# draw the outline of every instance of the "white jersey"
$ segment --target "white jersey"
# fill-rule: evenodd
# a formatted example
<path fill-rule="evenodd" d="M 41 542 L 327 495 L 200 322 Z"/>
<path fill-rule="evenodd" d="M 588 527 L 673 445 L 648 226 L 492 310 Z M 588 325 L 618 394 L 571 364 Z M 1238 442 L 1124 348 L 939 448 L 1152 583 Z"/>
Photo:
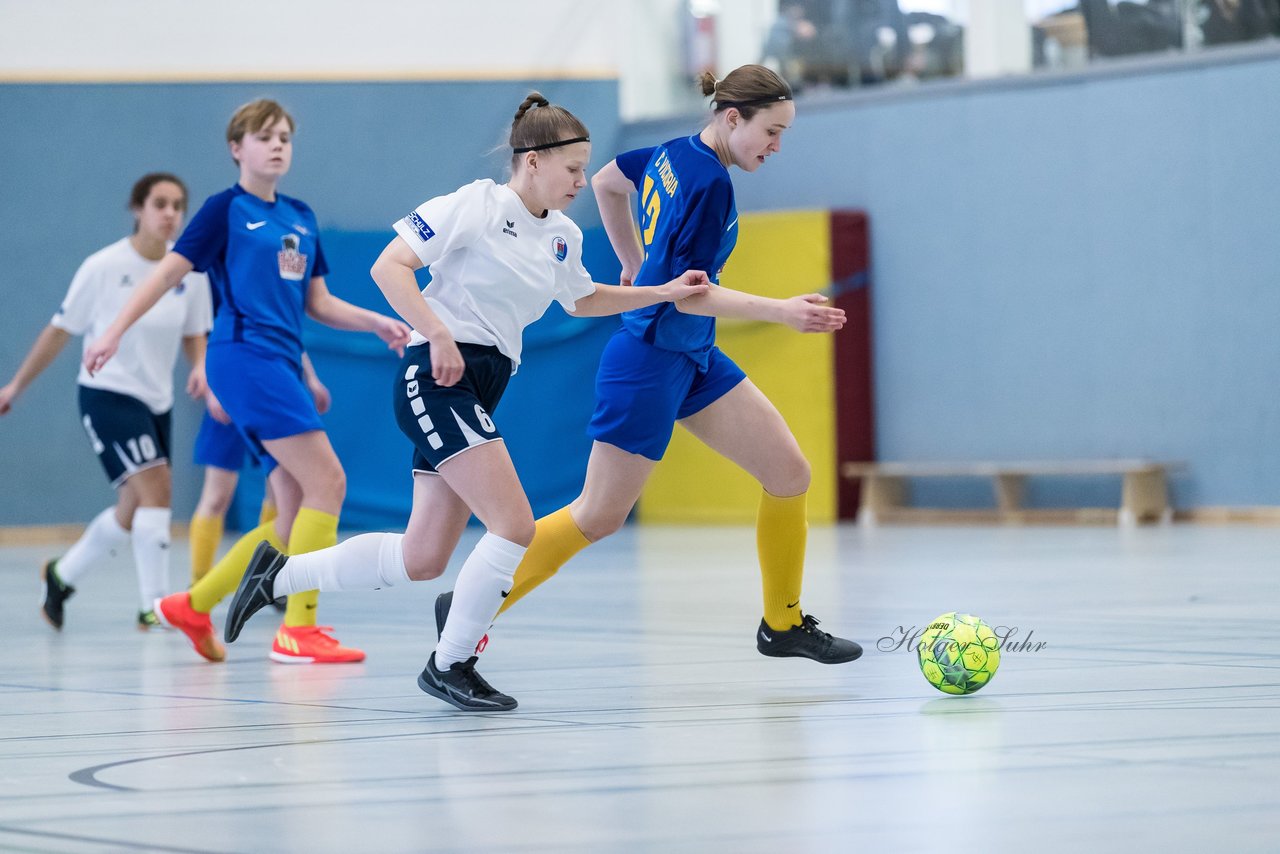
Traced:
<path fill-rule="evenodd" d="M 114 357 L 93 377 L 82 365 L 78 377 L 79 385 L 125 394 L 141 400 L 156 415 L 172 409 L 174 399 L 173 372 L 183 337 L 206 334 L 212 326 L 212 307 L 208 279 L 202 274 L 190 273 L 177 286 L 169 291 L 126 332 Z M 135 250 L 127 237 L 87 257 L 76 273 L 61 306 L 50 323 L 74 335 L 83 335 L 85 349 L 106 330 L 132 295 L 135 288 L 153 272 L 159 262 L 146 259 Z"/>
<path fill-rule="evenodd" d="M 468 184 L 455 192 L 429 200 L 393 226 L 429 269 L 432 279 L 422 296 L 457 341 L 493 346 L 519 365 L 523 329 L 540 317 L 554 300 L 570 311 L 578 300 L 595 292 L 594 283 L 582 264 L 582 233 L 575 223 L 559 211 L 550 211 L 541 220 L 528 211 L 515 190 L 487 179 Z M 425 339 L 415 330 L 410 345 L 423 343 Z"/>

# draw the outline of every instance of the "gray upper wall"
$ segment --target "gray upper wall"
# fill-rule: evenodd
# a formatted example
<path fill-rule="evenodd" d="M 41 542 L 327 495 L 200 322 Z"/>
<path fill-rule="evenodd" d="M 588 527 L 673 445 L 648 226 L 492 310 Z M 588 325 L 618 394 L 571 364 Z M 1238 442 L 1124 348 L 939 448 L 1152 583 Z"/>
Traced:
<path fill-rule="evenodd" d="M 942 83 L 905 92 L 881 91 L 818 103 L 805 100 L 779 154 L 754 175 L 735 173 L 739 210 L 827 207 L 865 208 L 871 220 L 878 449 L 883 459 L 928 460 L 1076 458 L 1149 456 L 1188 462 L 1172 489 L 1177 506 L 1280 504 L 1280 248 L 1274 235 L 1280 216 L 1280 170 L 1275 166 L 1280 129 L 1280 48 L 1268 44 L 1204 54 L 1199 60 L 1151 60 L 1075 75 L 980 83 Z M 646 145 L 699 128 L 700 116 L 626 127 L 622 147 Z M 1063 482 L 1038 498 L 1050 505 L 1076 487 Z"/>
<path fill-rule="evenodd" d="M 147 171 L 173 171 L 189 184 L 193 209 L 209 195 L 235 183 L 238 173 L 226 150 L 225 125 L 236 107 L 259 96 L 279 99 L 298 120 L 293 167 L 280 189 L 310 203 L 325 233 L 390 231 L 390 223 L 424 200 L 481 177 L 503 178 L 508 157 L 494 148 L 504 141 L 515 110 L 532 87 L 571 109 L 592 129 L 597 163 L 614 151 L 619 127 L 616 80 L 509 80 L 487 82 L 152 84 L 0 84 L 0 287 L 6 307 L 0 315 L 0 383 L 7 382 L 36 336 L 56 310 L 77 267 L 91 253 L 130 232 L 132 221 L 125 207 L 131 183 Z M 74 391 L 80 344 L 77 338 L 0 422 L 0 516 L 0 525 L 87 521 L 113 498 L 79 424 Z M 188 518 L 198 496 L 200 478 L 189 459 L 200 410 L 184 398 L 175 408 L 175 518 Z M 571 212 L 587 228 L 597 221 L 593 200 L 579 199 Z"/>
<path fill-rule="evenodd" d="M 1280 493 L 1279 337 L 1280 253 L 1272 236 L 1280 202 L 1276 159 L 1280 50 L 1266 46 L 1210 54 L 1195 62 L 1150 61 L 1082 75 L 984 84 L 940 83 L 906 93 L 886 91 L 802 104 L 779 156 L 755 175 L 736 175 L 741 210 L 855 206 L 871 213 L 873 245 L 878 442 L 882 457 L 899 459 L 1048 458 L 1148 455 L 1188 462 L 1173 488 L 1178 506 L 1278 504 Z M 133 178 L 152 169 L 172 169 L 188 180 L 196 202 L 236 178 L 221 139 L 233 107 L 260 94 L 280 98 L 301 121 L 294 169 L 282 188 L 311 202 L 327 231 L 377 231 L 419 201 L 482 176 L 500 177 L 504 157 L 489 154 L 530 85 L 576 110 L 594 131 L 596 167 L 612 153 L 698 129 L 700 116 L 620 127 L 613 81 L 512 81 L 483 83 L 0 85 L 0 253 L 6 310 L 0 318 L 0 377 L 7 379 L 56 306 L 82 258 L 128 231 L 125 197 Z M 76 343 L 0 423 L 0 525 L 85 521 L 112 499 L 75 417 Z M 188 463 L 197 410 L 180 404 L 175 419 L 175 516 L 189 516 L 199 481 Z M 1056 484 L 1031 500 L 1049 504 L 1070 498 L 1071 484 Z M 589 198 L 571 212 L 586 227 L 595 221 Z"/>

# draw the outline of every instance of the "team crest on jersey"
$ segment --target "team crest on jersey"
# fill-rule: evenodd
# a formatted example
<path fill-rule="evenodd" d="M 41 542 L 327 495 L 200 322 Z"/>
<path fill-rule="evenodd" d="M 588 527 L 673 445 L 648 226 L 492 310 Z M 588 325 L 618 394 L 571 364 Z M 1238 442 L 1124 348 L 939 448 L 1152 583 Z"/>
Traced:
<path fill-rule="evenodd" d="M 565 262 L 567 255 L 567 242 L 562 236 L 555 236 L 552 241 L 552 246 L 555 257 L 558 262 Z"/>
<path fill-rule="evenodd" d="M 404 222 L 416 233 L 420 240 L 425 242 L 435 236 L 435 232 L 431 228 L 418 213 L 414 211 L 404 218 Z"/>
<path fill-rule="evenodd" d="M 301 281 L 305 274 L 309 257 L 299 252 L 300 240 L 296 235 L 286 234 L 281 238 L 282 248 L 278 255 L 279 274 L 281 278 L 290 281 Z"/>

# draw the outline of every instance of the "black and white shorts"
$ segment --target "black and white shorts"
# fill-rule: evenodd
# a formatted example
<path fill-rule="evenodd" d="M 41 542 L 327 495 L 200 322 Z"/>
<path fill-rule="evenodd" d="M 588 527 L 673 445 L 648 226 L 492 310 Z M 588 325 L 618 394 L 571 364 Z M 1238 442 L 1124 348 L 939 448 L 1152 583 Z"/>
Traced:
<path fill-rule="evenodd" d="M 112 486 L 117 487 L 131 476 L 143 470 L 168 463 L 171 434 L 171 410 L 156 416 L 144 403 L 132 396 L 105 390 L 79 386 L 79 402 L 82 424 L 93 448 Z"/>
<path fill-rule="evenodd" d="M 512 374 L 512 361 L 495 347 L 466 343 L 457 344 L 465 363 L 464 375 L 454 386 L 440 387 L 433 381 L 429 342 L 406 348 L 393 388 L 393 404 L 398 425 L 415 447 L 412 466 L 414 472 L 435 473 L 441 464 L 471 447 L 503 439 L 491 417 L 499 402 Z"/>

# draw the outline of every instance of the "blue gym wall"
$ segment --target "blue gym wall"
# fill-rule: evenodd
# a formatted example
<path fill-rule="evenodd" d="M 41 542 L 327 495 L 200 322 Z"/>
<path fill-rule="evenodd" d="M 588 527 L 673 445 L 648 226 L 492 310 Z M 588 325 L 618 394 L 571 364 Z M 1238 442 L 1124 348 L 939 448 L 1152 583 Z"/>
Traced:
<path fill-rule="evenodd" d="M 908 460 L 1040 459 L 1150 456 L 1189 464 L 1171 483 L 1177 507 L 1280 504 L 1280 241 L 1280 175 L 1276 154 L 1280 131 L 1280 49 L 1273 45 L 1207 54 L 1199 62 L 1158 61 L 1065 77 L 935 85 L 907 93 L 882 92 L 819 105 L 804 101 L 780 154 L 755 175 L 736 177 L 740 209 L 855 206 L 871 213 L 877 441 L 880 458 Z M 1119 479 L 1057 480 L 1032 483 L 1029 503 L 1119 505 Z M 990 484 L 980 481 L 943 484 L 921 481 L 916 497 L 943 506 L 991 506 Z M 698 120 L 685 119 L 626 127 L 621 143 L 625 149 L 690 131 Z"/>
<path fill-rule="evenodd" d="M 741 210 L 858 206 L 871 212 L 878 442 L 882 459 L 943 459 L 1153 456 L 1189 463 L 1172 485 L 1178 507 L 1280 504 L 1279 336 L 1280 254 L 1273 235 L 1280 199 L 1274 140 L 1280 139 L 1280 50 L 1266 47 L 1218 52 L 1192 62 L 1155 61 L 1066 77 L 948 84 L 804 103 L 780 155 L 756 175 L 736 177 Z M 0 318 L 0 377 L 7 378 L 55 307 L 80 259 L 128 231 L 123 202 L 133 177 L 159 167 L 185 176 L 196 200 L 231 183 L 236 175 L 220 140 L 233 107 L 260 94 L 282 99 L 301 120 L 294 167 L 283 189 L 311 201 L 325 225 L 335 291 L 363 305 L 380 304 L 366 271 L 395 218 L 423 199 L 480 176 L 500 176 L 503 159 L 488 154 L 532 81 L 375 84 L 0 85 L 0 253 L 6 310 Z M 529 334 L 527 358 L 498 414 L 537 512 L 551 509 L 576 495 L 587 450 L 584 429 L 596 356 L 614 322 L 566 320 L 555 307 Z M 0 525 L 86 521 L 111 498 L 74 415 L 75 356 L 65 353 L 0 425 L 0 479 Z M 385 402 L 393 359 L 373 340 L 312 327 L 307 339 L 336 402 L 327 422 L 349 472 L 349 526 L 395 527 L 408 508 L 407 444 L 396 433 Z M 573 106 L 593 128 L 596 166 L 614 152 L 697 129 L 699 116 L 618 127 L 615 82 L 536 82 L 551 98 Z M 198 475 L 187 462 L 199 410 L 183 403 L 176 414 L 176 516 L 186 517 L 195 503 Z M 1053 480 L 1031 484 L 1032 504 L 1115 503 L 1118 484 Z M 924 499 L 957 506 L 990 504 L 987 485 L 919 485 Z M 590 242 L 593 269 L 606 280 L 614 264 L 597 231 Z M 588 229 L 596 223 L 589 196 L 570 212 Z"/>
<path fill-rule="evenodd" d="M 173 170 L 188 183 L 194 203 L 234 182 L 237 174 L 223 143 L 226 121 L 237 106 L 258 96 L 275 97 L 299 120 L 293 169 L 281 189 L 308 200 L 320 218 L 333 271 L 329 284 L 339 295 L 370 308 L 384 305 L 366 271 L 391 234 L 390 223 L 419 203 L 480 177 L 501 178 L 507 162 L 497 147 L 521 99 L 533 87 L 573 109 L 592 129 L 597 163 L 617 147 L 617 83 L 612 80 L 511 80 L 497 82 L 0 85 L 0 283 L 6 308 L 0 316 L 0 382 L 5 382 L 56 308 L 80 260 L 130 231 L 126 199 L 133 180 L 149 170 Z M 553 308 L 543 326 L 531 333 L 530 366 L 515 377 L 498 423 L 513 425 L 511 446 L 539 510 L 550 510 L 576 495 L 588 448 L 582 430 L 589 407 L 595 359 L 613 321 L 574 321 Z M 113 499 L 78 423 L 74 388 L 80 343 L 76 339 L 0 423 L 0 485 L 0 525 L 85 522 Z M 388 396 L 395 358 L 373 337 L 334 332 L 312 324 L 306 335 L 322 377 L 332 387 L 335 408 L 325 420 L 349 472 L 349 523 L 394 528 L 407 514 L 410 486 L 407 445 L 390 418 Z M 175 409 L 175 517 L 188 518 L 198 496 L 200 473 L 190 465 L 190 450 L 201 409 L 184 399 Z M 570 211 L 587 229 L 598 221 L 590 194 Z M 593 269 L 605 277 L 614 261 L 605 249 L 603 267 L 593 254 Z"/>

